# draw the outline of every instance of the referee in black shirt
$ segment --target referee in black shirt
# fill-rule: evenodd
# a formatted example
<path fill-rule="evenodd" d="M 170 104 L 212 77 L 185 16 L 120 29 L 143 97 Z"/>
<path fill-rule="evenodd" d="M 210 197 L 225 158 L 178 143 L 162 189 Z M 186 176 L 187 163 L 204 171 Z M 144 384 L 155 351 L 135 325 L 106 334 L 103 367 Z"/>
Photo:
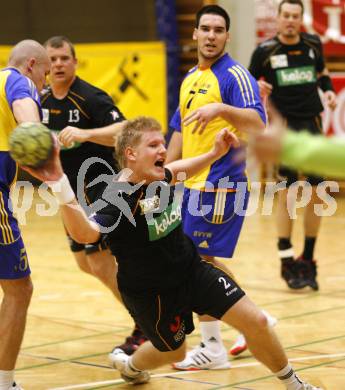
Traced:
<path fill-rule="evenodd" d="M 259 85 L 262 96 L 269 96 L 273 103 L 285 118 L 289 127 L 294 131 L 306 130 L 315 134 L 322 133 L 322 126 L 320 114 L 324 109 L 318 93 L 318 86 L 323 91 L 326 104 L 333 110 L 336 105 L 336 97 L 328 71 L 325 66 L 321 42 L 318 36 L 301 32 L 304 8 L 302 0 L 284 0 L 279 3 L 278 14 L 278 33 L 275 37 L 260 44 L 253 53 L 249 69 L 253 76 L 260 80 Z M 292 224 L 288 209 L 288 187 L 298 180 L 298 172 L 281 166 L 279 170 L 280 180 L 287 180 L 287 189 L 279 191 L 277 216 L 278 228 L 278 248 L 281 261 L 281 275 L 291 289 L 299 289 L 308 286 L 318 291 L 316 264 L 314 257 L 314 248 L 320 224 L 321 217 L 314 213 L 314 205 L 320 202 L 316 194 L 316 187 L 324 179 L 306 174 L 306 179 L 312 187 L 312 194 L 311 199 L 305 209 L 304 223 L 305 233 L 305 240 L 303 253 L 295 260 L 291 242 Z"/>

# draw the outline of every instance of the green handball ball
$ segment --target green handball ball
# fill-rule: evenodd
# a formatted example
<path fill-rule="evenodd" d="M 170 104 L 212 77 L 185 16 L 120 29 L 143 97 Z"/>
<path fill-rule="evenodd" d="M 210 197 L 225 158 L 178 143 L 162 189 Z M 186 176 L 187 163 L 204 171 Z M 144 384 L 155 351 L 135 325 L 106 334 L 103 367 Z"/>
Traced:
<path fill-rule="evenodd" d="M 17 126 L 13 131 L 9 139 L 10 154 L 15 161 L 20 165 L 37 168 L 43 165 L 49 158 L 53 149 L 53 139 L 50 131 L 47 127 L 40 123 L 28 122 L 24 122 Z"/>

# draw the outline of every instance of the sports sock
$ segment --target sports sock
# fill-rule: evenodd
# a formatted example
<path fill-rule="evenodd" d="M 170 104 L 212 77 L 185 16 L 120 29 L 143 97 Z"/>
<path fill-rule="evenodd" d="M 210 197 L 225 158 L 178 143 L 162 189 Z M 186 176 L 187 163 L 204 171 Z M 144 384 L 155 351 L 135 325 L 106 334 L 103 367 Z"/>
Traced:
<path fill-rule="evenodd" d="M 202 339 L 202 343 L 212 352 L 217 354 L 221 352 L 224 347 L 221 336 L 220 327 L 220 322 L 217 320 L 213 321 L 204 321 L 200 322 L 200 328 Z"/>
<path fill-rule="evenodd" d="M 131 376 L 135 376 L 139 374 L 139 373 L 143 371 L 138 369 L 133 365 L 132 359 L 132 356 L 128 359 L 126 367 L 127 374 Z"/>
<path fill-rule="evenodd" d="M 287 364 L 287 366 L 278 372 L 274 373 L 285 385 L 287 390 L 300 390 L 302 387 L 303 382 L 302 382 L 294 371 L 290 364 Z"/>
<path fill-rule="evenodd" d="M 291 243 L 290 238 L 279 238 L 278 240 L 278 244 L 279 256 L 282 262 L 289 261 L 293 261 L 294 259 L 294 253 L 293 248 Z"/>
<path fill-rule="evenodd" d="M 316 243 L 316 237 L 305 237 L 304 248 L 303 254 L 302 256 L 304 260 L 311 261 L 313 260 L 315 243 Z"/>
<path fill-rule="evenodd" d="M 9 390 L 11 387 L 14 381 L 14 370 L 7 371 L 3 370 L 0 370 L 0 390 Z"/>

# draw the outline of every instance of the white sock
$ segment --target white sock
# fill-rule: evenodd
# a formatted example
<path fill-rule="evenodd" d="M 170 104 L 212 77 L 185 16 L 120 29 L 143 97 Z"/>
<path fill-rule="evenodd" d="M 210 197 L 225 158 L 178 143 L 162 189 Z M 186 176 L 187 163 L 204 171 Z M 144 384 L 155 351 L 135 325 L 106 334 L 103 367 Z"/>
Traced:
<path fill-rule="evenodd" d="M 291 365 L 289 363 L 287 366 L 278 372 L 274 373 L 285 385 L 287 390 L 300 390 L 302 385 L 302 382 L 294 371 Z"/>
<path fill-rule="evenodd" d="M 0 390 L 8 390 L 11 388 L 14 381 L 14 370 L 9 371 L 1 370 L 0 371 Z"/>
<path fill-rule="evenodd" d="M 131 376 L 135 376 L 139 374 L 142 370 L 137 369 L 133 364 L 132 359 L 132 355 L 128 360 L 127 362 L 126 369 L 129 375 Z"/>
<path fill-rule="evenodd" d="M 200 329 L 202 338 L 202 342 L 211 352 L 216 353 L 220 353 L 224 347 L 223 344 L 221 336 L 220 327 L 220 323 L 217 319 L 216 321 L 207 321 L 200 322 Z"/>

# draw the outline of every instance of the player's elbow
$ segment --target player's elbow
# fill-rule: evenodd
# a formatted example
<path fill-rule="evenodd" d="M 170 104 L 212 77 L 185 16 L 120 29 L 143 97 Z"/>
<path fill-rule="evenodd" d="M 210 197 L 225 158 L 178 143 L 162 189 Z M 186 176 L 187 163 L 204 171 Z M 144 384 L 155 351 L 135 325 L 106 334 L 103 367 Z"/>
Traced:
<path fill-rule="evenodd" d="M 264 122 L 260 120 L 261 121 L 256 121 L 248 125 L 246 131 L 248 133 L 256 136 L 261 134 L 264 132 L 265 128 L 265 124 Z"/>
<path fill-rule="evenodd" d="M 261 117 L 259 121 L 258 120 L 257 133 L 259 134 L 263 133 L 266 127 L 266 125 L 261 119 Z"/>

